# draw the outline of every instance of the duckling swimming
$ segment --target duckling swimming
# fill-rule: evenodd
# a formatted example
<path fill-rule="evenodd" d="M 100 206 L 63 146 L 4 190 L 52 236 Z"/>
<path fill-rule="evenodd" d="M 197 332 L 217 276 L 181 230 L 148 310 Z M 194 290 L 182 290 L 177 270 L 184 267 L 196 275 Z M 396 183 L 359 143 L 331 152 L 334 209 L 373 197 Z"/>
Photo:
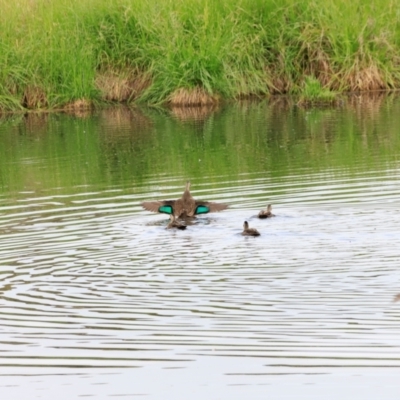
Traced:
<path fill-rule="evenodd" d="M 276 216 L 275 215 L 271 213 L 272 207 L 270 203 L 265 210 L 261 210 L 258 215 L 258 218 L 263 219 L 268 218 Z"/>
<path fill-rule="evenodd" d="M 170 217 L 170 221 L 167 226 L 166 229 L 171 229 L 175 228 L 181 230 L 185 230 L 187 226 L 182 224 L 183 223 L 178 222 L 173 214 L 171 214 Z"/>
<path fill-rule="evenodd" d="M 260 234 L 257 230 L 253 228 L 249 228 L 249 225 L 247 221 L 244 221 L 243 227 L 244 229 L 242 233 L 243 236 L 259 236 Z"/>
<path fill-rule="evenodd" d="M 221 211 L 227 208 L 227 204 L 211 202 L 199 200 L 195 200 L 190 193 L 190 181 L 187 181 L 184 193 L 183 193 L 182 197 L 176 200 L 150 201 L 141 203 L 142 207 L 148 211 L 155 212 L 164 213 L 173 215 L 177 218 L 181 218 L 194 217 L 195 215 Z"/>

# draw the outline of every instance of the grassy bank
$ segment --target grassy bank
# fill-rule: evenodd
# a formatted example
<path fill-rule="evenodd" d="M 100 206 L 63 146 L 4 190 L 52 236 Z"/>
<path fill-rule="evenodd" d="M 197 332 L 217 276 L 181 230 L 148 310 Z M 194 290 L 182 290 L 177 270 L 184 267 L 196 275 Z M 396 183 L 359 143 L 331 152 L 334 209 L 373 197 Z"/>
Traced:
<path fill-rule="evenodd" d="M 303 100 L 320 98 L 331 99 L 330 93 L 337 92 L 396 89 L 400 87 L 400 18 L 397 1 L 329 0 L 302 1 L 286 0 L 162 0 L 18 0 L 14 1 L 0 0 L 1 13 L 0 26 L 2 37 L 0 44 L 0 105 L 1 109 L 72 108 L 86 107 L 101 101 L 140 101 L 153 104 L 168 103 L 179 105 L 215 103 L 222 99 L 277 93 L 298 94 Z"/>

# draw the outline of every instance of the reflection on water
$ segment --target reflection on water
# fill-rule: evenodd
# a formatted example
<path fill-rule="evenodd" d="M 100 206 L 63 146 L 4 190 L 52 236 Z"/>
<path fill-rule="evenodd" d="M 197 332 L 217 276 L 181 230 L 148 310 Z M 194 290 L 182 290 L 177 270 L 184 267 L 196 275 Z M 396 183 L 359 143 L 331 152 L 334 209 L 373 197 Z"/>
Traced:
<path fill-rule="evenodd" d="M 0 128 L 0 353 L 0 389 L 7 398 L 76 398 L 89 395 L 97 398 L 145 396 L 152 398 L 264 398 L 267 391 L 272 398 L 354 398 L 354 392 L 361 398 L 396 398 L 400 343 L 399 304 L 392 300 L 400 290 L 398 274 L 400 239 L 398 150 L 399 100 L 381 97 L 375 102 L 358 101 L 345 109 L 304 110 L 282 104 L 240 104 L 227 108 L 188 114 L 122 109 L 104 110 L 93 116 L 39 115 L 5 118 Z M 192 179 L 192 193 L 195 198 L 230 203 L 227 211 L 201 216 L 184 230 L 167 230 L 168 216 L 146 212 L 139 206 L 142 200 L 180 198 L 187 178 Z M 243 221 L 260 231 L 260 237 L 242 237 Z M 271 203 L 276 217 L 262 220 L 256 214 Z"/>

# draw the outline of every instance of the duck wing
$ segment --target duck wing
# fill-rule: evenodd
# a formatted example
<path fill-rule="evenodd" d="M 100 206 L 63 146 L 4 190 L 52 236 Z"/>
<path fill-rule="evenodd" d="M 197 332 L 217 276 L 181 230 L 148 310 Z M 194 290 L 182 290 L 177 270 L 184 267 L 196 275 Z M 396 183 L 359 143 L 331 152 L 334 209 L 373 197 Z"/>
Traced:
<path fill-rule="evenodd" d="M 210 202 L 206 201 L 196 200 L 195 203 L 195 213 L 196 215 L 211 212 L 218 212 L 226 209 L 228 206 L 227 204 L 221 203 Z"/>
<path fill-rule="evenodd" d="M 152 212 L 169 214 L 173 214 L 173 210 L 176 200 L 166 200 L 162 201 L 154 201 L 142 202 L 141 205 L 145 210 Z"/>

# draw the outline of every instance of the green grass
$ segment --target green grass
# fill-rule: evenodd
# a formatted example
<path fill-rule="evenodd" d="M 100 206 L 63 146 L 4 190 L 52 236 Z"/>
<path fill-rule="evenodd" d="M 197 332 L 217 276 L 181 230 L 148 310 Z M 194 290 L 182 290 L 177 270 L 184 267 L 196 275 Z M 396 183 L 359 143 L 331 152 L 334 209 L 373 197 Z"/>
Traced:
<path fill-rule="evenodd" d="M 322 86 L 320 81 L 314 77 L 310 76 L 306 76 L 301 92 L 300 98 L 298 104 L 303 105 L 313 105 L 322 103 L 326 104 L 330 104 L 335 103 L 338 99 L 336 93 L 330 90 L 323 87 Z"/>
<path fill-rule="evenodd" d="M 125 75 L 130 72 L 144 73 L 151 78 L 151 84 L 136 96 L 138 101 L 154 104 L 165 102 L 179 88 L 191 89 L 201 86 L 208 94 L 228 98 L 275 93 L 299 94 L 307 98 L 311 85 L 315 90 L 318 80 L 322 93 L 335 92 L 397 89 L 400 85 L 400 15 L 397 1 L 374 0 L 370 2 L 338 0 L 222 0 L 218 1 L 206 0 L 19 0 L 12 2 L 0 0 L 1 13 L 0 26 L 2 37 L 0 44 L 0 107 L 4 109 L 17 109 L 24 106 L 24 97 L 38 87 L 46 99 L 45 107 L 56 107 L 81 99 L 100 102 L 105 93 L 96 84 L 96 77 L 108 71 Z M 44 103 L 33 99 L 31 108 Z"/>

